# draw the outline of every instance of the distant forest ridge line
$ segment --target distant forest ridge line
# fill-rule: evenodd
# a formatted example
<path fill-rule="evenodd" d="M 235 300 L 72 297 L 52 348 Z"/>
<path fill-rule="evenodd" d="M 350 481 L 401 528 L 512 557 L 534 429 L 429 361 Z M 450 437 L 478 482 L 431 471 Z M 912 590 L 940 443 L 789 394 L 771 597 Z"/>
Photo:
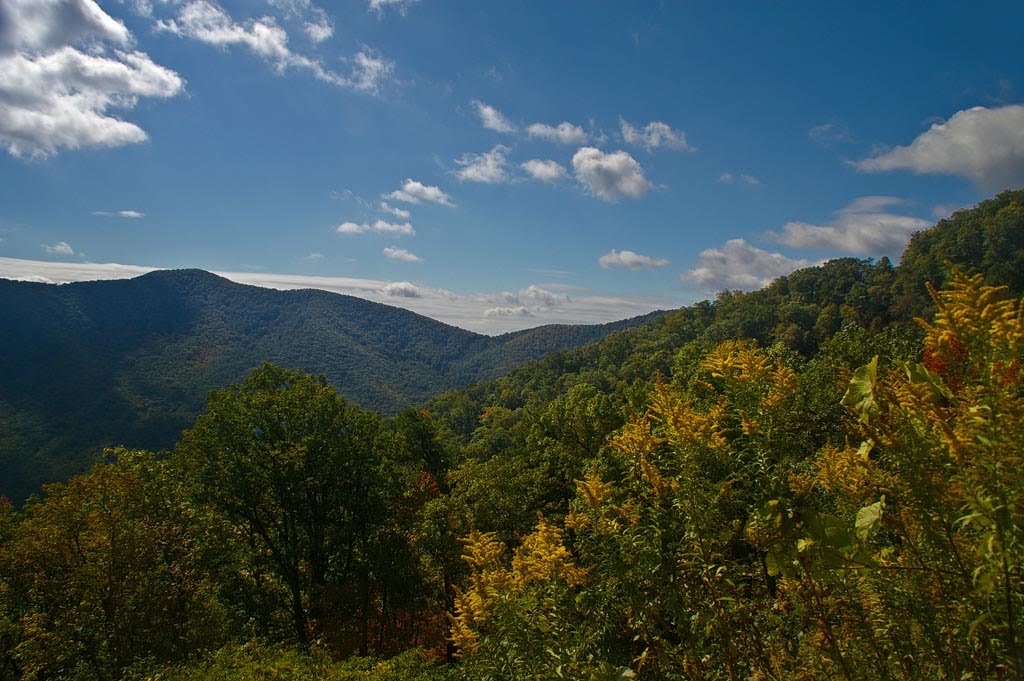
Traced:
<path fill-rule="evenodd" d="M 277 290 L 239 284 L 201 270 L 156 270 L 132 279 L 79 282 L 62 285 L 0 280 L 0 353 L 9 363 L 0 382 L 0 461 L 10 471 L 1 493 L 20 499 L 46 481 L 65 479 L 95 457 L 102 448 L 118 443 L 158 450 L 170 445 L 201 409 L 209 392 L 239 380 L 265 360 L 325 376 L 340 394 L 363 407 L 391 414 L 449 389 L 497 377 L 517 365 L 559 349 L 589 343 L 615 331 L 642 323 L 656 314 L 602 325 L 549 325 L 492 337 L 454 327 L 405 309 L 316 289 Z"/>
<path fill-rule="evenodd" d="M 412 311 L 459 328 L 491 336 L 553 324 L 584 325 L 610 323 L 676 307 L 676 303 L 667 297 L 586 292 L 563 293 L 559 283 L 532 284 L 517 291 L 467 293 L 457 292 L 412 281 L 262 272 L 202 270 L 237 283 L 279 290 L 315 289 L 359 298 Z M 0 257 L 0 278 L 40 283 L 59 284 L 106 280 L 130 279 L 155 271 L 170 271 L 174 268 L 107 263 L 39 261 Z"/>

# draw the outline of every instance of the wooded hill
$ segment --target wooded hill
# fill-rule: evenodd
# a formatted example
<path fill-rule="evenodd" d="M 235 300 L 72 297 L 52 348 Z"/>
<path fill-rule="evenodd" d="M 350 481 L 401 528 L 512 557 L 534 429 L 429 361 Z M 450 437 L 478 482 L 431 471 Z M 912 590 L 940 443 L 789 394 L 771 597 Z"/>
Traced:
<path fill-rule="evenodd" d="M 0 679 L 67 678 L 252 679 L 794 679 L 893 680 L 1024 678 L 1024 191 L 1005 192 L 914 237 L 900 265 L 847 259 L 794 273 L 753 294 L 728 294 L 520 367 L 500 379 L 449 392 L 388 419 L 345 403 L 322 378 L 267 365 L 210 398 L 204 412 L 167 455 L 118 450 L 87 474 L 53 486 L 19 512 L 0 503 Z"/>
<path fill-rule="evenodd" d="M 642 323 L 654 315 L 602 325 L 549 325 L 494 337 L 468 332 L 399 308 L 318 290 L 280 291 L 238 284 L 201 270 L 156 271 L 133 279 L 56 285 L 0 280 L 0 470 L 0 494 L 19 501 L 46 482 L 63 480 L 89 466 L 103 447 L 117 444 L 155 450 L 170 447 L 201 410 L 209 391 L 239 380 L 263 361 L 324 375 L 340 394 L 362 407 L 390 414 L 449 389 L 502 375 L 514 366 L 556 350 L 595 341 L 611 332 Z"/>

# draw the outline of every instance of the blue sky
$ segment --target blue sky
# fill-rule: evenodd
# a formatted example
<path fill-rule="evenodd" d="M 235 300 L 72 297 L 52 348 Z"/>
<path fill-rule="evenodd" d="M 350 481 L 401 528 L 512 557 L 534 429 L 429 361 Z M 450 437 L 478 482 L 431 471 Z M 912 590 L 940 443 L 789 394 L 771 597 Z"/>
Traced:
<path fill-rule="evenodd" d="M 155 267 L 201 267 L 249 283 L 281 287 L 314 286 L 399 305 L 472 330 L 494 333 L 547 323 L 605 321 L 687 304 L 725 288 L 753 289 L 792 269 L 836 256 L 898 257 L 909 235 L 957 209 L 1024 182 L 1024 14 L 1017 3 L 787 4 L 658 3 L 246 0 L 5 0 L 0 8 L 0 276 L 55 281 L 131 276 Z"/>

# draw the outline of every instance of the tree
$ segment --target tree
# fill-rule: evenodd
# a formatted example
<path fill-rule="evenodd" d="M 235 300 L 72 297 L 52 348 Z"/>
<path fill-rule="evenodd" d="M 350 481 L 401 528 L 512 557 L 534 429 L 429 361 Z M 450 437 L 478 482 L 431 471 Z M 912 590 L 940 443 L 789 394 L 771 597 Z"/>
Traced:
<path fill-rule="evenodd" d="M 177 452 L 195 475 L 197 499 L 215 508 L 232 526 L 236 540 L 248 548 L 248 557 L 236 576 L 239 587 L 269 609 L 258 616 L 272 627 L 276 612 L 287 612 L 295 640 L 304 643 L 323 631 L 325 619 L 338 613 L 329 605 L 345 601 L 365 616 L 369 588 L 365 558 L 366 545 L 372 533 L 373 513 L 382 506 L 380 474 L 377 465 L 381 451 L 393 445 L 379 418 L 348 405 L 322 378 L 283 369 L 265 362 L 239 385 L 211 394 L 206 411 L 184 435 Z"/>
<path fill-rule="evenodd" d="M 207 575 L 205 552 L 216 544 L 204 530 L 204 522 L 184 503 L 175 479 L 150 453 L 119 450 L 112 452 L 117 462 L 97 464 L 91 472 L 64 483 L 46 486 L 46 500 L 31 502 L 0 551 L 0 598 L 15 629 L 6 633 L 16 640 L 6 664 L 16 666 L 20 678 L 118 678 L 122 670 L 144 659 L 162 663 L 175 662 L 196 651 L 223 642 L 224 618 Z"/>

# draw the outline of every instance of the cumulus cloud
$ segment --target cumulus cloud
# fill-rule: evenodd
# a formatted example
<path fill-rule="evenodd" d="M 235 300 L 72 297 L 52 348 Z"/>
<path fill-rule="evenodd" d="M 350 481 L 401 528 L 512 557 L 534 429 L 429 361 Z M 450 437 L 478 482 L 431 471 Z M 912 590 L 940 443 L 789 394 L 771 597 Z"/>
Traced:
<path fill-rule="evenodd" d="M 222 7 L 209 0 L 192 0 L 181 7 L 176 18 L 157 21 L 157 29 L 219 47 L 244 46 L 261 57 L 274 63 L 282 70 L 291 66 L 303 66 L 313 69 L 313 62 L 292 52 L 289 47 L 287 34 L 270 15 L 237 23 Z"/>
<path fill-rule="evenodd" d="M 582 127 L 567 122 L 563 122 L 555 126 L 539 123 L 530 124 L 527 129 L 527 135 L 532 139 L 541 139 L 565 145 L 586 144 L 588 137 Z"/>
<path fill-rule="evenodd" d="M 599 259 L 599 263 L 602 268 L 624 268 L 637 271 L 647 268 L 655 268 L 665 266 L 669 264 L 669 260 L 662 258 L 654 258 L 627 250 L 619 251 L 612 249 L 609 253 L 602 255 Z"/>
<path fill-rule="evenodd" d="M 340 234 L 362 234 L 368 231 L 368 226 L 359 224 L 350 221 L 346 221 L 337 226 L 336 231 Z"/>
<path fill-rule="evenodd" d="M 46 3 L 35 0 L 5 0 L 0 6 L 0 54 L 23 49 L 35 52 L 49 52 L 68 45 L 91 39 L 111 42 L 124 46 L 132 41 L 131 34 L 123 23 L 109 16 L 92 0 L 52 0 Z"/>
<path fill-rule="evenodd" d="M 503 133 L 512 133 L 516 132 L 516 126 L 509 121 L 499 110 L 492 106 L 477 100 L 473 100 L 472 103 L 480 120 L 484 128 Z"/>
<path fill-rule="evenodd" d="M 394 69 L 394 62 L 386 59 L 378 51 L 365 47 L 349 60 L 353 64 L 348 78 L 337 81 L 334 77 L 327 79 L 340 85 L 346 85 L 356 90 L 369 94 L 376 94 L 390 78 Z"/>
<path fill-rule="evenodd" d="M 408 203 L 419 204 L 424 201 L 447 206 L 455 206 L 452 198 L 436 186 L 429 186 L 411 179 L 405 179 L 400 188 L 382 197 Z"/>
<path fill-rule="evenodd" d="M 368 10 L 375 13 L 379 16 L 382 16 L 386 10 L 390 9 L 396 12 L 400 15 L 404 16 L 410 7 L 419 0 L 368 0 Z"/>
<path fill-rule="evenodd" d="M 419 263 L 423 262 L 421 258 L 417 256 L 413 253 L 407 250 L 393 247 L 387 247 L 383 249 L 383 254 L 390 259 L 410 263 Z"/>
<path fill-rule="evenodd" d="M 142 219 L 146 214 L 142 212 L 133 210 L 120 210 L 118 211 L 93 211 L 92 215 L 104 217 L 119 217 L 129 219 Z"/>
<path fill-rule="evenodd" d="M 802 222 L 791 222 L 784 224 L 781 233 L 769 232 L 765 236 L 795 248 L 808 249 L 833 250 L 849 253 L 898 256 L 904 249 L 911 235 L 930 226 L 930 222 L 920 218 L 892 213 L 890 209 L 907 203 L 900 198 L 887 196 L 868 196 L 859 198 L 835 213 L 832 221 L 828 224 L 818 225 Z"/>
<path fill-rule="evenodd" d="M 147 54 L 131 49 L 132 36 L 122 23 L 109 16 L 92 0 L 54 0 L 48 3 L 31 0 L 6 0 L 0 4 L 0 144 L 15 157 L 46 158 L 61 150 L 91 147 L 113 147 L 139 143 L 149 138 L 142 128 L 111 113 L 115 110 L 129 111 L 143 98 L 168 98 L 183 92 L 184 84 L 178 74 L 153 62 Z"/>
<path fill-rule="evenodd" d="M 558 294 L 534 285 L 530 285 L 513 296 L 512 300 L 524 300 L 532 302 L 533 304 L 548 307 L 570 302 L 570 298 L 564 294 Z"/>
<path fill-rule="evenodd" d="M 289 46 L 287 33 L 271 15 L 237 22 L 222 8 L 210 0 L 192 0 L 180 7 L 175 18 L 156 21 L 155 29 L 222 48 L 237 46 L 246 48 L 275 67 L 280 74 L 292 69 L 305 70 L 321 81 L 369 94 L 376 94 L 393 72 L 394 64 L 370 48 L 364 48 L 346 61 L 351 65 L 350 73 L 346 75 L 327 69 L 320 60 L 293 51 Z"/>
<path fill-rule="evenodd" d="M 415 235 L 415 231 L 411 224 L 407 222 L 403 223 L 392 223 L 382 220 L 377 220 L 372 223 L 366 223 L 358 224 L 350 221 L 344 222 L 337 226 L 336 231 L 340 234 L 351 235 L 372 232 L 393 236 L 411 236 Z"/>
<path fill-rule="evenodd" d="M 469 153 L 464 154 L 454 162 L 462 167 L 454 173 L 460 180 L 465 181 L 492 184 L 498 184 L 510 182 L 512 178 L 509 172 L 509 166 L 506 155 L 511 149 L 503 145 L 497 145 L 489 151 L 481 154 Z"/>
<path fill-rule="evenodd" d="M 552 160 L 548 160 L 532 159 L 521 164 L 520 167 L 524 170 L 534 179 L 547 183 L 553 183 L 567 176 L 567 171 L 565 167 L 558 163 Z"/>
<path fill-rule="evenodd" d="M 58 241 L 57 243 L 52 245 L 42 244 L 41 247 L 45 252 L 52 255 L 71 256 L 75 255 L 73 247 L 65 241 Z"/>
<path fill-rule="evenodd" d="M 383 295 L 392 297 L 413 298 L 419 298 L 423 297 L 424 293 L 421 288 L 409 282 L 403 281 L 391 282 L 381 287 L 380 291 Z"/>
<path fill-rule="evenodd" d="M 977 107 L 957 112 L 949 120 L 934 124 L 907 146 L 899 146 L 853 164 L 857 169 L 866 172 L 880 172 L 896 170 L 909 170 L 918 174 L 952 174 L 967 178 L 983 191 L 992 192 L 1024 186 L 1024 105 L 1017 104 L 994 108 Z"/>
<path fill-rule="evenodd" d="M 535 315 L 525 306 L 504 306 L 500 307 L 489 308 L 484 311 L 484 316 L 487 318 L 514 317 L 531 317 Z"/>
<path fill-rule="evenodd" d="M 380 201 L 380 210 L 403 220 L 408 220 L 411 216 L 411 212 L 407 210 L 389 205 L 386 201 Z"/>
<path fill-rule="evenodd" d="M 572 161 L 576 179 L 595 196 L 607 202 L 615 203 L 622 197 L 639 198 L 652 189 L 652 185 L 644 176 L 641 166 L 631 155 L 624 151 L 618 151 L 607 154 L 594 147 L 581 147 L 574 155 Z"/>
<path fill-rule="evenodd" d="M 810 261 L 799 259 L 791 259 L 779 253 L 772 253 L 750 245 L 743 239 L 731 239 L 720 248 L 709 248 L 700 253 L 698 266 L 682 274 L 681 278 L 685 281 L 692 281 L 712 290 L 732 289 L 751 290 L 765 286 L 778 277 L 786 275 L 797 269 L 813 265 Z"/>
<path fill-rule="evenodd" d="M 689 145 L 684 131 L 671 128 L 668 124 L 660 121 L 652 121 L 642 128 L 638 129 L 620 117 L 619 121 L 623 140 L 628 144 L 635 146 L 642 146 L 649 152 L 662 148 L 679 151 L 696 151 L 696 148 Z"/>

